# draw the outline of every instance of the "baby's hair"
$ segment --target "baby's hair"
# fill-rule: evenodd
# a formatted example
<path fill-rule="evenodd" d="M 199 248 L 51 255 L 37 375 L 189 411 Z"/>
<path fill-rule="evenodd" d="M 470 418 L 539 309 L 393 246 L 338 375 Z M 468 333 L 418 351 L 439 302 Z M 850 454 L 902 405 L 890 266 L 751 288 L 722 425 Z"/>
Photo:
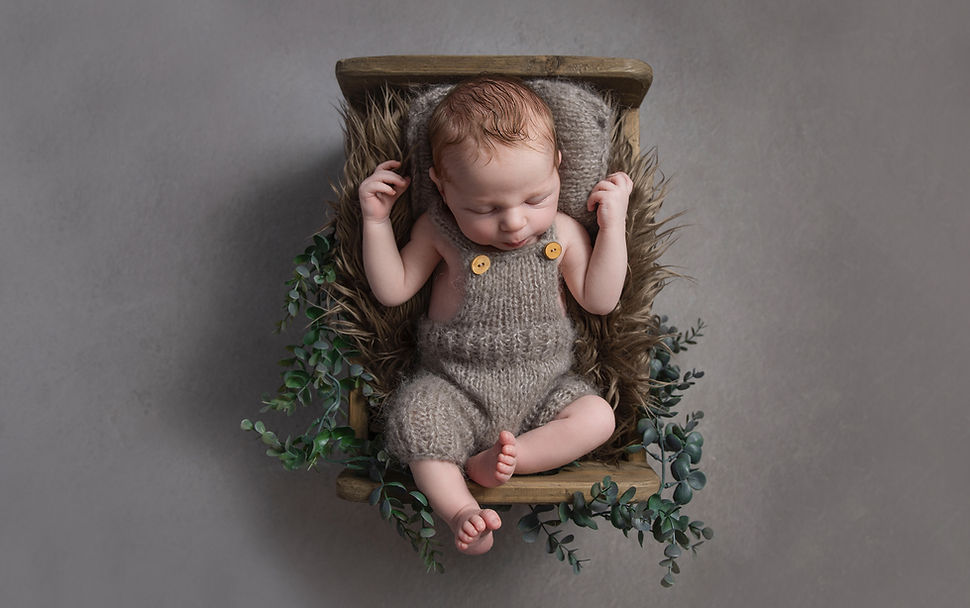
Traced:
<path fill-rule="evenodd" d="M 434 166 L 440 175 L 444 176 L 444 168 L 441 162 L 443 149 L 467 140 L 472 142 L 477 149 L 492 152 L 496 144 L 513 145 L 531 140 L 545 139 L 555 151 L 559 151 L 559 142 L 551 110 L 545 102 L 521 80 L 511 77 L 490 75 L 479 77 L 459 83 L 441 101 L 430 116 L 428 128 Z"/>

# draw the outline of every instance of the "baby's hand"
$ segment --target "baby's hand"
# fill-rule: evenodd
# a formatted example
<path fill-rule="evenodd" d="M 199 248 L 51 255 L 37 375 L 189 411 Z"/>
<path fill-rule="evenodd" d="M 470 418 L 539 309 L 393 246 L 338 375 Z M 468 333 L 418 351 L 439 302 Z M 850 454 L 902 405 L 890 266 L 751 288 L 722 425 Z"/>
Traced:
<path fill-rule="evenodd" d="M 379 222 L 384 221 L 389 217 L 391 209 L 395 202 L 408 186 L 411 178 L 404 177 L 391 170 L 400 167 L 401 163 L 395 160 L 389 160 L 378 165 L 373 173 L 360 184 L 358 191 L 362 213 L 364 220 Z"/>
<path fill-rule="evenodd" d="M 625 229 L 626 214 L 630 195 L 633 188 L 633 181 L 625 172 L 617 172 L 600 181 L 593 189 L 587 201 L 587 207 L 590 212 L 596 210 L 599 229 L 616 228 Z"/>

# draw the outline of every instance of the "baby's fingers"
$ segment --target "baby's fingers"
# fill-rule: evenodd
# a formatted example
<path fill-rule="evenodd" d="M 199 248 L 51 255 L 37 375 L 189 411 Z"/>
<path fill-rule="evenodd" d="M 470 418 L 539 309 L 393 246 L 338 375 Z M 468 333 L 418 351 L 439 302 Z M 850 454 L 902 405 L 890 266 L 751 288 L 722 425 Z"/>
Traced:
<path fill-rule="evenodd" d="M 400 161 L 394 160 L 389 160 L 381 163 L 376 167 L 375 172 L 383 170 L 390 170 L 398 168 L 401 164 Z"/>
<path fill-rule="evenodd" d="M 633 182 L 629 175 L 624 172 L 617 172 L 610 175 L 606 178 L 609 182 L 625 190 L 632 190 Z"/>

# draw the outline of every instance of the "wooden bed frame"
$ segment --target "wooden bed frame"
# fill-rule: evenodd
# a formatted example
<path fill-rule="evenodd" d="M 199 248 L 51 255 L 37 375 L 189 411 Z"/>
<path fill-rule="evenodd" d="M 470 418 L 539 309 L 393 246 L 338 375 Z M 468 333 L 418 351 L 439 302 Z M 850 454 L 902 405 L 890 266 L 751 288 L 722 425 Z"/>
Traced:
<path fill-rule="evenodd" d="M 351 58 L 337 61 L 336 76 L 346 101 L 353 106 L 362 106 L 368 95 L 386 85 L 405 88 L 415 85 L 453 83 L 484 73 L 504 74 L 524 78 L 560 77 L 587 83 L 609 96 L 618 107 L 621 133 L 632 145 L 634 150 L 639 150 L 639 107 L 652 81 L 652 69 L 647 63 L 632 59 L 604 58 L 568 56 L 444 56 L 407 55 Z M 471 493 L 480 504 L 536 504 L 569 501 L 577 490 L 590 499 L 590 486 L 609 474 L 622 491 L 635 486 L 637 500 L 643 500 L 659 490 L 660 480 L 646 462 L 644 453 L 640 452 L 632 459 L 615 466 L 584 460 L 578 468 L 566 468 L 555 474 L 515 475 L 505 484 L 496 488 L 484 488 L 473 482 L 467 482 Z M 346 470 L 337 477 L 337 495 L 349 501 L 366 502 L 377 483 Z M 366 398 L 356 393 L 351 395 L 349 406 L 349 424 L 360 439 L 368 436 L 368 414 Z M 411 489 L 415 488 L 410 479 L 388 479 L 404 483 Z"/>

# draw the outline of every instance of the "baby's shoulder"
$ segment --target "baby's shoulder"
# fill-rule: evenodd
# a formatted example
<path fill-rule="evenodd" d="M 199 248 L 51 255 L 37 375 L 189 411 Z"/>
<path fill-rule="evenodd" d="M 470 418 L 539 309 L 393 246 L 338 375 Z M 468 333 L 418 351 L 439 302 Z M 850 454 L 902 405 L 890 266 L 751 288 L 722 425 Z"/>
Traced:
<path fill-rule="evenodd" d="M 428 212 L 424 212 L 416 219 L 411 229 L 411 240 L 419 239 L 433 243 L 438 241 L 440 237 L 440 230 L 430 216 Z"/>
<path fill-rule="evenodd" d="M 429 212 L 426 211 L 419 216 L 412 226 L 411 235 L 411 241 L 417 239 L 422 243 L 434 248 L 440 256 L 450 262 L 457 254 L 457 250 L 447 237 L 445 233 L 438 223 L 434 221 Z"/>
<path fill-rule="evenodd" d="M 585 228 L 574 218 L 560 211 L 559 211 L 554 221 L 556 229 L 557 237 L 562 241 L 563 245 L 567 245 L 572 242 L 589 242 L 589 235 Z"/>

